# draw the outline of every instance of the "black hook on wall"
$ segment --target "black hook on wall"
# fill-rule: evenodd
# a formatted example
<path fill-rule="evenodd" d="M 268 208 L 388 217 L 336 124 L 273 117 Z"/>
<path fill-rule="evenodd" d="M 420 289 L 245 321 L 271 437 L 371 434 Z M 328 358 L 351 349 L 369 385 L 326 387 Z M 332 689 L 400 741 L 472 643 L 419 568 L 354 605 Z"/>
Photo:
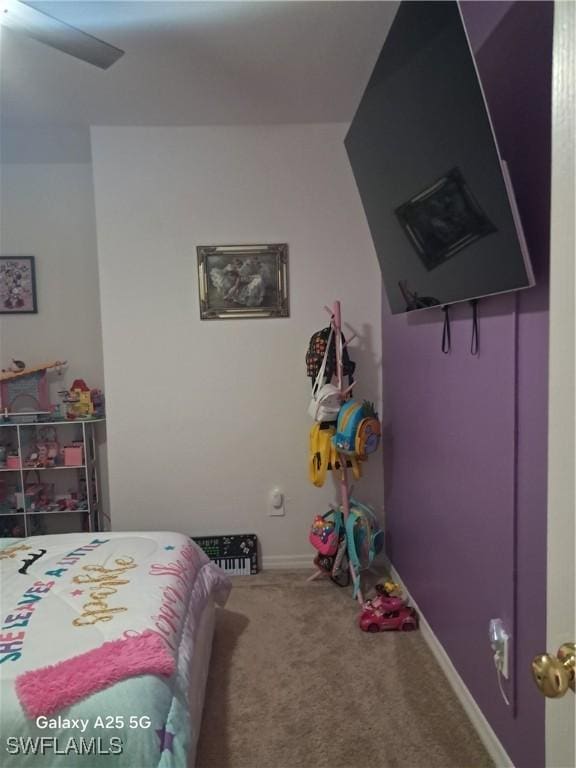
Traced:
<path fill-rule="evenodd" d="M 471 354 L 477 356 L 479 353 L 479 338 L 478 315 L 478 301 L 479 300 L 475 299 L 470 301 L 472 308 L 472 333 L 470 351 Z"/>
<path fill-rule="evenodd" d="M 450 324 L 449 305 L 442 306 L 442 310 L 444 313 L 444 320 L 442 338 L 442 351 L 446 354 L 450 352 L 451 346 L 451 333 Z"/>

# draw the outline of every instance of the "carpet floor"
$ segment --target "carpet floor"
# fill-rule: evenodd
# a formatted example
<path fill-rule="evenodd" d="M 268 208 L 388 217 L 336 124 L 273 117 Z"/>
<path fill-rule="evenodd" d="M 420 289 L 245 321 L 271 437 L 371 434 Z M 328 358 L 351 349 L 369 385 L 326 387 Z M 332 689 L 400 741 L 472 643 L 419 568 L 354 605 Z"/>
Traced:
<path fill-rule="evenodd" d="M 307 583 L 305 571 L 267 572 L 251 577 L 236 577 L 227 608 L 218 611 L 203 722 L 197 754 L 197 768 L 488 768 L 492 762 L 419 632 L 368 634 L 357 627 L 358 608 L 349 589 L 340 589 L 324 578 Z"/>

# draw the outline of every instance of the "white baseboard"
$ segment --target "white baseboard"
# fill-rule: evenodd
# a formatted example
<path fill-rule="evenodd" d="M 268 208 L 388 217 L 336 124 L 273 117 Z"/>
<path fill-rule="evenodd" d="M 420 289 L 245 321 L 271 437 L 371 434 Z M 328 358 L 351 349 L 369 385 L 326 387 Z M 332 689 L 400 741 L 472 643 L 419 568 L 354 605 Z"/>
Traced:
<path fill-rule="evenodd" d="M 262 559 L 262 566 L 264 570 L 275 569 L 310 569 L 311 573 L 314 569 L 313 561 L 314 553 L 303 555 L 287 555 L 265 556 Z"/>
<path fill-rule="evenodd" d="M 452 688 L 467 714 L 485 747 L 495 764 L 497 768 L 514 768 L 512 761 L 483 713 L 453 664 L 446 652 L 403 582 L 401 577 L 393 566 L 389 564 L 390 573 L 394 581 L 400 585 L 419 615 L 419 626 L 423 637 L 440 666 Z"/>

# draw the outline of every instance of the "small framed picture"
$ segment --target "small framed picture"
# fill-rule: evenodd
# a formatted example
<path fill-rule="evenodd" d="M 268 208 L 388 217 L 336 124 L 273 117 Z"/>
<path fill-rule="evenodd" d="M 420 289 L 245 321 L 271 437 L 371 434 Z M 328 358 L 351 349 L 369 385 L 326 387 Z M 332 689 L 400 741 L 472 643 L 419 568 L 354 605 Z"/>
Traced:
<path fill-rule="evenodd" d="M 199 295 L 201 319 L 227 319 L 289 317 L 288 278 L 288 244 L 260 244 L 262 245 L 197 246 Z"/>
<path fill-rule="evenodd" d="M 0 261 L 0 314 L 26 314 L 37 313 L 36 279 L 35 274 L 35 261 L 33 256 L 1 256 Z"/>

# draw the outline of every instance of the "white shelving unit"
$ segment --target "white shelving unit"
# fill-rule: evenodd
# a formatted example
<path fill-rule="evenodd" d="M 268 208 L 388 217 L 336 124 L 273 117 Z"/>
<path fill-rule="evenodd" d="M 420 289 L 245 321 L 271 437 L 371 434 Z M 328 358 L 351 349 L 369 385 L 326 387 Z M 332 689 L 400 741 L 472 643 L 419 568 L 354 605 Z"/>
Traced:
<path fill-rule="evenodd" d="M 96 434 L 97 427 L 106 420 L 96 419 L 61 420 L 46 422 L 0 422 L 0 537 L 14 535 L 14 531 L 24 536 L 53 533 L 102 530 L 102 512 Z M 56 458 L 53 466 L 36 466 L 30 458 L 36 451 L 36 445 L 43 440 L 42 435 L 47 430 L 52 431 L 60 448 L 74 443 L 82 446 L 83 463 L 69 466 L 64 466 L 61 452 Z M 46 493 L 40 492 L 40 501 L 32 499 L 26 491 L 34 483 L 46 487 Z M 16 452 L 21 466 L 16 468 L 7 466 L 8 462 L 14 463 Z"/>

